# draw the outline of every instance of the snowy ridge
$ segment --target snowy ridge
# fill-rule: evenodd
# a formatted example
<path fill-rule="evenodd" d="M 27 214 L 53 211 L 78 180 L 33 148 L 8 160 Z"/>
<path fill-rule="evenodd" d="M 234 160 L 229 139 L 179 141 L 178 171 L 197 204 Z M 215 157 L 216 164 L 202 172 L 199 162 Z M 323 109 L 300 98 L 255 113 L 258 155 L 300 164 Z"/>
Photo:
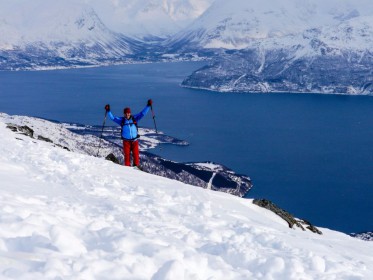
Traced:
<path fill-rule="evenodd" d="M 356 239 L 344 234 L 322 228 L 323 236 L 288 228 L 287 223 L 272 213 L 253 205 L 251 201 L 222 193 L 206 190 L 120 166 L 102 159 L 54 147 L 51 143 L 36 140 L 9 130 L 4 122 L 0 120 L 0 178 L 2 183 L 0 189 L 0 279 L 103 279 L 110 275 L 110 279 L 328 279 L 369 279 L 373 272 L 372 243 Z"/>
<path fill-rule="evenodd" d="M 120 127 L 106 127 L 103 131 L 103 139 L 98 138 L 96 135 L 100 136 L 101 129 L 87 127 L 82 125 L 63 123 L 57 123 L 42 119 L 33 117 L 13 115 L 9 115 L 4 113 L 0 113 L 0 120 L 10 125 L 26 126 L 33 130 L 32 138 L 38 139 L 41 138 L 66 149 L 73 152 L 95 156 L 104 157 L 111 153 L 115 153 L 118 158 L 123 161 L 121 149 L 122 141 L 120 137 Z M 157 134 L 151 129 L 139 127 L 139 134 L 141 135 L 140 150 L 145 151 L 149 149 L 157 147 L 161 143 L 167 143 L 179 145 L 189 145 L 184 141 L 178 140 L 169 136 L 165 136 L 162 131 Z M 106 141 L 105 139 L 111 140 Z"/>
<path fill-rule="evenodd" d="M 225 192 L 242 197 L 246 195 L 252 187 L 251 179 L 245 175 L 238 174 L 226 167 L 218 164 L 186 163 L 179 163 L 162 158 L 146 151 L 160 144 L 164 143 L 176 145 L 188 145 L 187 142 L 168 136 L 161 132 L 155 133 L 153 129 L 139 127 L 139 132 L 141 136 L 139 140 L 139 144 L 142 151 L 140 155 L 142 168 L 145 172 L 176 180 L 199 187 Z M 34 139 L 38 139 L 49 142 L 55 146 L 64 148 L 70 151 L 101 157 L 118 163 L 123 165 L 123 158 L 122 143 L 119 126 L 112 127 L 108 126 L 104 129 L 101 140 L 101 127 L 79 125 L 77 124 L 61 124 L 42 119 L 24 116 L 10 116 L 0 112 L 0 119 L 9 124 L 8 127 L 17 133 L 22 133 L 27 135 Z"/>

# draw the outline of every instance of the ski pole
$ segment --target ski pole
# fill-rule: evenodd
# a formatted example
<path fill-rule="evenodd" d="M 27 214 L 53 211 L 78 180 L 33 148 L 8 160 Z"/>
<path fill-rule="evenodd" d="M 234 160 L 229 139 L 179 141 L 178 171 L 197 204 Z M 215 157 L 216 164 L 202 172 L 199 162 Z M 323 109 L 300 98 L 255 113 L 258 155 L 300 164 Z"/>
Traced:
<path fill-rule="evenodd" d="M 155 116 L 152 105 L 151 106 L 152 117 L 153 119 L 155 128 L 157 135 L 158 133 L 156 123 Z"/>
<path fill-rule="evenodd" d="M 98 149 L 96 157 L 98 157 L 101 144 L 101 141 L 102 137 L 105 124 L 107 116 L 107 112 L 106 110 L 104 120 L 103 122 L 101 134 L 100 136 Z"/>

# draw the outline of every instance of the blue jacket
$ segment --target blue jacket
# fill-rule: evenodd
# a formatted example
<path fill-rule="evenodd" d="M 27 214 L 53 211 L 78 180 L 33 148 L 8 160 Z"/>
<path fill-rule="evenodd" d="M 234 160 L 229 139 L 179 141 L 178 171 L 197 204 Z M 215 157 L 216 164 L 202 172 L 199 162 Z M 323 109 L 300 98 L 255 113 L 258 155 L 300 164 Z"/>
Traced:
<path fill-rule="evenodd" d="M 115 122 L 121 126 L 123 125 L 122 130 L 122 134 L 121 136 L 123 140 L 135 140 L 138 138 L 137 125 L 133 122 L 135 121 L 136 123 L 140 120 L 147 114 L 150 109 L 150 106 L 146 106 L 141 112 L 135 115 L 131 116 L 132 117 L 128 120 L 124 117 L 117 117 L 112 114 L 109 110 L 108 114 L 111 120 Z"/>

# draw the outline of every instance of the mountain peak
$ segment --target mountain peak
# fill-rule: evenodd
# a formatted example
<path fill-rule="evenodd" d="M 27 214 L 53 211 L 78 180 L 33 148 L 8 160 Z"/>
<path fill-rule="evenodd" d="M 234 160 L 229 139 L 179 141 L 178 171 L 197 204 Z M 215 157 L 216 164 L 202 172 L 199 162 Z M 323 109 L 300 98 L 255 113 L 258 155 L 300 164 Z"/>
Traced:
<path fill-rule="evenodd" d="M 297 41 L 302 42 L 302 34 L 309 30 L 318 29 L 322 34 L 333 28 L 335 33 L 341 24 L 349 25 L 351 29 L 360 32 L 362 23 L 373 22 L 373 3 L 368 4 L 365 0 L 357 1 L 345 1 L 341 2 L 336 0 L 320 1 L 299 1 L 293 0 L 279 1 L 271 0 L 263 1 L 255 0 L 251 1 L 235 0 L 230 1 L 216 0 L 204 14 L 195 21 L 192 25 L 175 36 L 173 41 L 194 37 L 190 34 L 195 34 L 194 39 L 189 39 L 190 43 L 205 48 L 241 49 L 255 47 L 260 44 L 264 47 L 283 47 L 288 41 L 288 46 Z M 368 47 L 371 43 L 371 39 L 366 39 L 363 47 Z M 359 43 L 353 47 L 362 47 Z M 372 7 L 370 11 L 366 7 Z M 371 26 L 368 32 L 372 32 Z"/>

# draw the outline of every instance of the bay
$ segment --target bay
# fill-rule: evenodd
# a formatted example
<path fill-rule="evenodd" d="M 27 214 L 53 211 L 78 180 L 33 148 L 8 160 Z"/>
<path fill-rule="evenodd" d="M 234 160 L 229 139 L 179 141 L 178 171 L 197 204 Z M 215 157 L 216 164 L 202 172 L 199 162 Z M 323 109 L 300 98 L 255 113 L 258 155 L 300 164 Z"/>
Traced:
<path fill-rule="evenodd" d="M 254 187 L 247 197 L 252 198 L 267 198 L 298 217 L 308 219 L 315 225 L 348 232 L 372 231 L 373 171 L 373 97 L 362 96 L 276 93 L 270 94 L 219 93 L 183 88 L 179 86 L 184 77 L 202 66 L 204 62 L 182 62 L 127 65 L 93 68 L 46 71 L 14 72 L 0 72 L 0 111 L 10 114 L 34 116 L 65 122 L 72 122 L 84 124 L 101 125 L 104 117 L 104 105 L 109 103 L 114 114 L 121 115 L 124 107 L 130 106 L 133 112 L 140 111 L 146 104 L 147 99 L 153 98 L 158 129 L 169 135 L 189 141 L 190 145 L 186 147 L 167 145 L 151 151 L 169 159 L 184 162 L 209 160 L 220 163 L 252 178 Z M 153 127 L 153 121 L 150 114 L 141 121 L 140 126 Z"/>

